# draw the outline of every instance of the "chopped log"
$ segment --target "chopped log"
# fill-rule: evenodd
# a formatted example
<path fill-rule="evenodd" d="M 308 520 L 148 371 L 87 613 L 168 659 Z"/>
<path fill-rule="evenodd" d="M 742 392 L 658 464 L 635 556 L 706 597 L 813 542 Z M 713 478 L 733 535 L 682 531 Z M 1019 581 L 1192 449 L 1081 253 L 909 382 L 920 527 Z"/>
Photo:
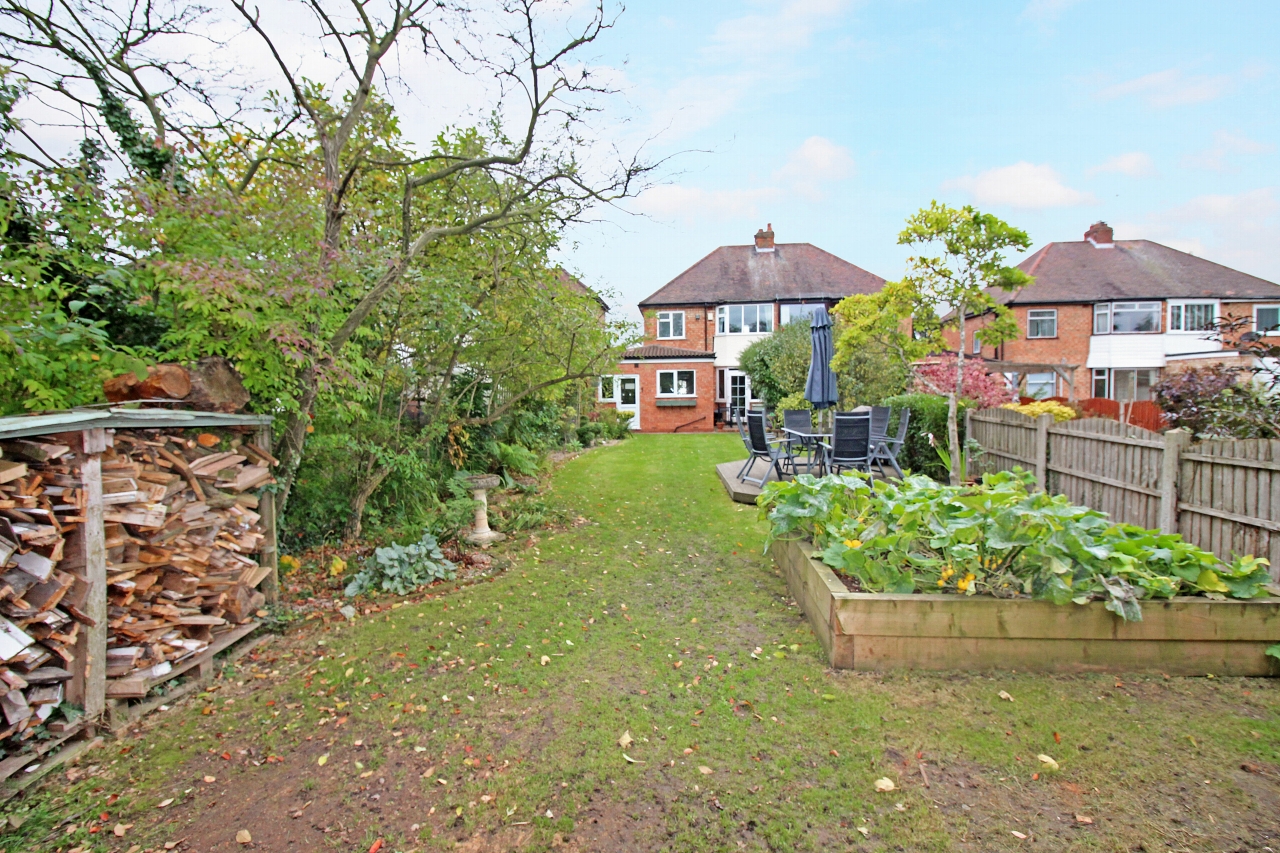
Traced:
<path fill-rule="evenodd" d="M 147 377 L 135 387 L 136 399 L 168 399 L 181 400 L 186 398 L 192 390 L 192 379 L 188 369 L 177 364 L 158 364 L 148 368 Z"/>
<path fill-rule="evenodd" d="M 237 371 L 227 359 L 215 356 L 203 358 L 190 366 L 167 363 L 149 366 L 146 378 L 140 381 L 132 372 L 108 379 L 102 384 L 106 398 L 110 402 L 153 399 L 181 401 L 193 408 L 208 411 L 236 412 L 241 410 L 251 399 Z"/>
<path fill-rule="evenodd" d="M 20 478 L 26 477 L 28 473 L 28 468 L 26 463 L 13 460 L 0 460 L 0 483 L 7 483 Z"/>

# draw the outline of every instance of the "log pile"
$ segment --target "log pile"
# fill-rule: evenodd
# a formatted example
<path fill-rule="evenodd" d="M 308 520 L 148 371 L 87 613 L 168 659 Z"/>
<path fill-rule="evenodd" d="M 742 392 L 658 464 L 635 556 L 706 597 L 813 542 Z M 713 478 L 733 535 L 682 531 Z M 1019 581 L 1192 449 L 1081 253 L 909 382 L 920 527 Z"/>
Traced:
<path fill-rule="evenodd" d="M 85 612 L 85 600 L 90 588 L 85 573 L 84 529 L 86 498 L 80 473 L 85 456 L 78 450 L 78 435 L 64 444 L 57 437 L 9 441 L 0 446 L 0 610 L 0 736 L 7 751 L 20 749 L 45 724 L 48 731 L 63 731 L 75 721 L 55 712 L 68 696 L 76 670 L 77 640 L 82 629 L 95 623 Z"/>
<path fill-rule="evenodd" d="M 183 661 L 204 651 L 220 632 L 251 620 L 265 601 L 256 588 L 270 571 L 252 557 L 261 550 L 264 538 L 255 490 L 273 481 L 270 468 L 277 460 L 251 443 L 227 442 L 208 432 L 193 438 L 142 430 L 118 433 L 102 460 L 108 595 L 107 697 L 132 698 L 144 696 L 151 685 Z"/>

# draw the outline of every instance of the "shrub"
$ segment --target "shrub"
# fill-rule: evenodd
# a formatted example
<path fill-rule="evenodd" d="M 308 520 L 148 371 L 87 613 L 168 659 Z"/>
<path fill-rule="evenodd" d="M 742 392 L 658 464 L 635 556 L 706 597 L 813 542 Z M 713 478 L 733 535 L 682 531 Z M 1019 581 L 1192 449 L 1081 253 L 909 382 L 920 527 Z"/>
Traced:
<path fill-rule="evenodd" d="M 1035 419 L 1042 414 L 1048 414 L 1053 416 L 1055 422 L 1063 422 L 1077 418 L 1077 412 L 1070 407 L 1056 401 L 1039 401 L 1027 404 L 1005 403 L 1002 408 L 1013 410 Z"/>
<path fill-rule="evenodd" d="M 1014 393 L 1002 376 L 989 373 L 982 359 L 971 358 L 965 360 L 964 367 L 961 397 L 975 401 L 982 407 L 987 408 L 999 406 L 1014 399 Z M 943 354 L 915 367 L 916 377 L 915 390 L 922 393 L 943 394 L 954 388 L 958 358 L 953 354 Z"/>
<path fill-rule="evenodd" d="M 1217 365 L 1211 367 L 1190 369 L 1172 374 L 1160 381 L 1153 389 L 1157 402 L 1165 412 L 1171 428 L 1184 428 L 1201 437 L 1244 438 L 1280 438 L 1280 395 L 1270 394 L 1256 381 L 1241 380 L 1240 370 Z"/>
<path fill-rule="evenodd" d="M 1263 595 L 1270 580 L 1266 559 L 1238 558 L 1230 564 L 1174 535 L 1111 522 L 1106 515 L 1038 490 L 1031 473 L 1019 470 L 988 475 L 981 486 L 948 486 L 915 474 L 898 483 L 870 480 L 860 473 L 819 479 L 808 475 L 768 484 L 759 502 L 771 523 L 770 539 L 796 533 L 810 537 L 822 562 L 858 580 L 866 591 L 899 593 L 921 591 L 1037 598 L 1061 605 L 1099 600 L 1125 620 L 1141 620 L 1140 600 L 1187 595 L 1229 596 L 1243 600 Z"/>
<path fill-rule="evenodd" d="M 361 569 L 347 585 L 344 592 L 347 597 L 354 597 L 375 589 L 399 595 L 406 595 L 418 588 L 438 580 L 452 579 L 456 573 L 455 565 L 445 558 L 434 536 L 425 532 L 419 542 L 406 546 L 395 544 L 375 549 L 374 554 L 363 561 Z"/>
<path fill-rule="evenodd" d="M 742 370 L 749 375 L 754 395 L 763 400 L 769 410 L 778 408 L 782 399 L 790 395 L 802 394 L 807 380 L 812 350 L 812 336 L 808 318 L 797 318 L 766 337 L 754 342 L 744 349 L 739 361 Z"/>
<path fill-rule="evenodd" d="M 611 408 L 600 411 L 598 423 L 600 424 L 602 437 L 611 440 L 620 440 L 630 436 L 630 424 L 634 414 L 627 412 L 620 412 L 616 409 Z"/>
<path fill-rule="evenodd" d="M 933 394 L 913 393 L 887 398 L 881 404 L 896 409 L 911 409 L 911 419 L 906 440 L 898 457 L 899 465 L 915 473 L 924 474 L 939 480 L 948 480 L 949 473 L 928 438 L 931 433 L 942 447 L 946 447 L 946 420 L 948 404 L 947 398 Z M 973 403 L 963 399 L 958 401 L 958 410 L 960 437 L 963 446 L 965 440 L 963 415 L 965 410 L 974 407 Z M 895 434 L 899 415 L 895 414 L 889 429 L 890 434 Z"/>

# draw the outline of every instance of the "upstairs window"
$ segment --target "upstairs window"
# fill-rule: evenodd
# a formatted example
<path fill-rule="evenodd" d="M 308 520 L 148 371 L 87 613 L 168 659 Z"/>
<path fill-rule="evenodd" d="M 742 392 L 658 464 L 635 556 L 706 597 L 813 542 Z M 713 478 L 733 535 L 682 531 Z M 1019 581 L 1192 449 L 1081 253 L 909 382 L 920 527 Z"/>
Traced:
<path fill-rule="evenodd" d="M 658 396 L 693 396 L 695 392 L 695 370 L 664 370 L 658 372 Z"/>
<path fill-rule="evenodd" d="M 1260 334 L 1269 335 L 1280 335 L 1280 305 L 1260 305 L 1255 307 L 1255 331 Z"/>
<path fill-rule="evenodd" d="M 773 331 L 773 307 L 770 303 L 759 305 L 732 305 L 720 306 L 717 310 L 717 334 L 745 334 L 768 333 Z"/>
<path fill-rule="evenodd" d="M 1116 302 L 1114 303 L 1100 303 L 1095 305 L 1094 322 L 1094 335 L 1111 334 L 1155 333 L 1160 331 L 1161 302 Z"/>
<path fill-rule="evenodd" d="M 1217 304 L 1213 302 L 1180 302 L 1169 304 L 1169 320 L 1168 331 L 1173 332 L 1197 332 L 1212 331 L 1215 327 L 1215 321 L 1217 317 Z"/>
<path fill-rule="evenodd" d="M 667 311 L 657 313 L 657 339 L 681 339 L 685 337 L 684 327 L 685 311 Z"/>
<path fill-rule="evenodd" d="M 782 324 L 785 325 L 791 322 L 802 318 L 807 321 L 811 320 L 812 316 L 818 308 L 823 307 L 823 303 L 813 303 L 811 304 L 785 304 L 781 306 Z"/>
<path fill-rule="evenodd" d="M 1028 311 L 1028 320 L 1027 335 L 1028 339 L 1049 338 L 1057 338 L 1057 309 L 1036 309 Z"/>

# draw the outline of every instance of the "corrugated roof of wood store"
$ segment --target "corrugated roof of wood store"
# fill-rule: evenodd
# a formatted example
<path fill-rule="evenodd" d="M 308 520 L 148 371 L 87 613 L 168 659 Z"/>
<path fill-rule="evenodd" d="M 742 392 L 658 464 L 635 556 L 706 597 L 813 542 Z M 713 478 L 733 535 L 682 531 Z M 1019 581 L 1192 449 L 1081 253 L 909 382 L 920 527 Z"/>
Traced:
<path fill-rule="evenodd" d="M 196 427 L 262 426 L 271 424 L 273 419 L 271 415 L 237 414 L 153 408 L 89 407 L 0 418 L 0 439 L 10 439 L 95 428 L 130 429 L 180 429 Z"/>

